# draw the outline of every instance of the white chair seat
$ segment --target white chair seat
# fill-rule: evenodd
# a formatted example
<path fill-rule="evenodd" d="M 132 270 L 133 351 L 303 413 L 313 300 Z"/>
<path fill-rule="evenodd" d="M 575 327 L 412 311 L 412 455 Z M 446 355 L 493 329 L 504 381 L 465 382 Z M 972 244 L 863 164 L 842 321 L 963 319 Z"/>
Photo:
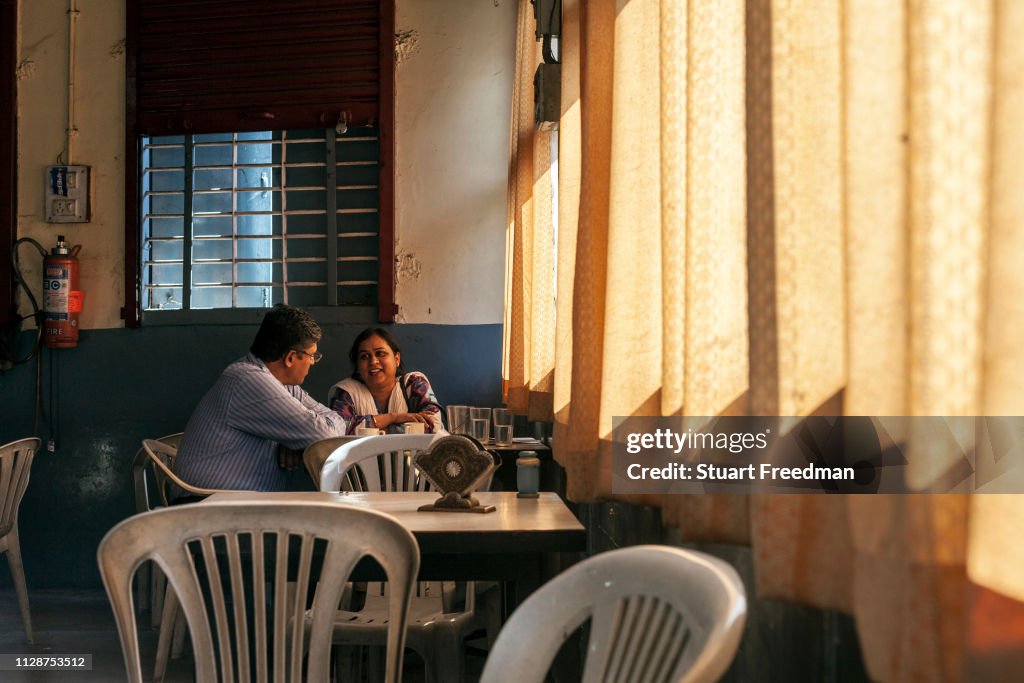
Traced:
<path fill-rule="evenodd" d="M 454 589 L 455 582 L 419 582 L 417 592 L 410 604 L 406 637 L 406 646 L 418 654 L 424 661 L 431 680 L 443 682 L 461 680 L 464 667 L 462 656 L 463 638 L 472 632 L 498 627 L 493 622 L 489 623 L 489 612 L 475 609 L 475 597 L 472 590 L 467 590 L 467 607 L 458 611 L 446 611 L 444 591 Z M 345 646 L 379 646 L 385 642 L 389 620 L 389 598 L 385 584 L 371 583 L 365 603 L 360 611 L 338 610 L 335 620 L 334 644 Z M 307 629 L 310 623 L 307 613 Z"/>

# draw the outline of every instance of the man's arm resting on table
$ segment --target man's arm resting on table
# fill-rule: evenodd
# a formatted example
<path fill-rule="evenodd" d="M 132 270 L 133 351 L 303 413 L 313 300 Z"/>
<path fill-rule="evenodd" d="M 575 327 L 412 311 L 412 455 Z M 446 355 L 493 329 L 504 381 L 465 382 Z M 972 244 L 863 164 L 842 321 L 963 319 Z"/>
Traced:
<path fill-rule="evenodd" d="M 322 404 L 317 403 L 298 387 L 294 393 L 284 386 L 266 383 L 255 391 L 239 392 L 233 397 L 230 422 L 231 426 L 242 431 L 274 441 L 291 449 L 300 451 L 315 441 L 344 434 L 344 423 L 339 416 Z M 271 378 L 268 382 L 277 382 Z"/>

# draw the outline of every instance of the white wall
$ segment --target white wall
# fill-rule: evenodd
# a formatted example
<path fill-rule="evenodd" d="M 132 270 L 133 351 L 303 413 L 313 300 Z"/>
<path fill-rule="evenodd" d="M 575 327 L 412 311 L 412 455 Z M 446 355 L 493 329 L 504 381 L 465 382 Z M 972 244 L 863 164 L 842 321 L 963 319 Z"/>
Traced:
<path fill-rule="evenodd" d="M 43 221 L 44 168 L 55 164 L 65 145 L 68 69 L 68 0 L 21 0 L 19 42 L 18 236 L 36 238 L 48 251 L 61 233 L 71 244 L 81 244 L 81 286 L 86 295 L 81 321 L 83 329 L 121 327 L 120 310 L 124 302 L 124 128 L 125 68 L 123 49 L 125 15 L 123 2 L 80 0 L 75 55 L 75 123 L 78 130 L 71 162 L 91 167 L 92 199 L 92 219 L 89 223 L 50 224 Z M 28 244 L 19 249 L 25 277 L 41 305 L 41 259 Z M 25 314 L 30 308 L 24 297 L 18 307 Z"/>
<path fill-rule="evenodd" d="M 399 258 L 396 295 L 401 321 L 435 323 L 501 323 L 503 307 L 506 205 L 509 132 L 516 20 L 515 0 L 399 0 L 396 21 L 400 55 L 406 50 L 397 67 L 397 110 L 396 253 Z"/>
<path fill-rule="evenodd" d="M 516 10 L 514 0 L 397 0 L 397 30 L 405 35 L 397 78 L 396 251 L 400 258 L 397 291 L 400 321 L 454 324 L 499 323 L 502 317 L 506 172 Z M 121 327 L 124 267 L 124 2 L 79 0 L 76 58 L 76 123 L 78 130 L 72 162 L 92 167 L 92 219 L 90 223 L 55 225 L 43 221 L 44 168 L 55 163 L 64 146 L 67 93 L 67 0 L 19 0 L 19 237 L 33 237 L 49 250 L 59 233 L 83 247 L 81 254 L 82 289 L 87 293 L 81 324 L 86 329 Z M 20 249 L 24 274 L 38 300 L 41 292 L 40 259 L 27 244 Z M 22 297 L 22 313 L 30 308 Z"/>

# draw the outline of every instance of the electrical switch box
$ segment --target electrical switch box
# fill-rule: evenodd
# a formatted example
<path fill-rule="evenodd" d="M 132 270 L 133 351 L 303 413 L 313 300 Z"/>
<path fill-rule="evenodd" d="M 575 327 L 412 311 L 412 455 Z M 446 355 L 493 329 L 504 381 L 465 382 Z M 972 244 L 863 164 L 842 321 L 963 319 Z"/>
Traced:
<path fill-rule="evenodd" d="M 561 35 L 561 0 L 533 0 L 535 18 L 537 23 L 536 30 L 536 37 L 538 40 L 545 35 Z"/>
<path fill-rule="evenodd" d="M 561 112 L 560 97 L 561 64 L 552 64 L 542 63 L 538 67 L 534 77 L 534 94 L 535 124 L 537 129 L 546 131 L 557 130 Z"/>
<path fill-rule="evenodd" d="M 89 166 L 51 166 L 46 169 L 45 208 L 45 221 L 53 223 L 65 223 L 88 222 L 90 217 L 89 194 Z"/>

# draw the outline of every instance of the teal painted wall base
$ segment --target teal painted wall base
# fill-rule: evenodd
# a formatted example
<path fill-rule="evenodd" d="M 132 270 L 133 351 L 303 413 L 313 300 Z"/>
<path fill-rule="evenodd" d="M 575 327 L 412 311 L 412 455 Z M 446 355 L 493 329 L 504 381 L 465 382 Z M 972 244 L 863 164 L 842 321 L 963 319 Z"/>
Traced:
<path fill-rule="evenodd" d="M 78 348 L 43 352 L 41 359 L 42 414 L 39 431 L 44 443 L 33 464 L 30 483 L 18 517 L 28 588 L 89 588 L 101 586 L 95 556 L 99 541 L 114 524 L 135 512 L 130 467 L 142 439 L 182 431 L 194 407 L 226 365 L 246 353 L 257 327 L 241 326 L 195 326 L 83 331 Z M 445 404 L 498 405 L 501 399 L 501 325 L 396 325 L 391 328 L 401 345 L 404 367 L 426 372 L 440 400 Z M 34 360 L 0 375 L 0 444 L 33 435 L 36 365 Z M 326 325 L 320 346 L 325 358 L 313 368 L 303 387 L 319 400 L 325 400 L 329 386 L 352 373 L 347 357 L 349 345 L 364 325 Z M 9 585 L 8 565 L 0 561 L 0 580 Z M 34 333 L 23 333 L 21 351 L 27 350 Z M 56 438 L 56 451 L 46 452 L 46 440 Z M 295 485 L 302 485 L 305 473 L 298 470 Z"/>

